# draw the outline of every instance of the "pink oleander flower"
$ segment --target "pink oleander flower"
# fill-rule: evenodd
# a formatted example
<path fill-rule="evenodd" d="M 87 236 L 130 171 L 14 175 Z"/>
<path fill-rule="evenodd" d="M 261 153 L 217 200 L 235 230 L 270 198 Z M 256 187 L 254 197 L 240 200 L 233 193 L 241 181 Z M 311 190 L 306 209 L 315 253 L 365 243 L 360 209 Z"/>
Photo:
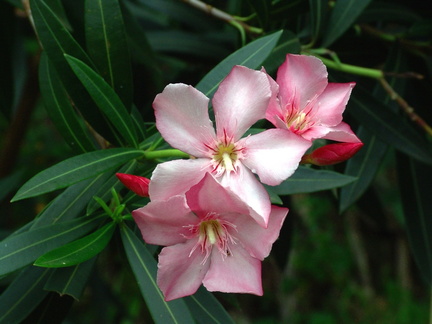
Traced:
<path fill-rule="evenodd" d="M 342 143 L 328 144 L 318 148 L 313 151 L 312 153 L 304 155 L 300 163 L 307 164 L 313 164 L 319 166 L 331 165 L 339 163 L 345 161 L 353 156 L 363 147 L 363 143 L 360 142 L 356 143 Z"/>
<path fill-rule="evenodd" d="M 149 196 L 148 192 L 149 182 L 150 184 L 150 179 L 144 177 L 121 173 L 116 173 L 117 178 L 123 183 L 123 185 L 136 194 L 143 197 L 147 197 Z"/>
<path fill-rule="evenodd" d="M 155 112 L 157 128 L 163 137 L 171 146 L 189 154 L 195 158 L 187 160 L 175 160 L 159 164 L 153 172 L 149 189 L 151 200 L 165 200 L 175 195 L 183 194 L 202 179 L 206 172 L 210 173 L 224 186 L 235 192 L 248 206 L 252 217 L 263 226 L 267 226 L 271 206 L 268 193 L 253 173 L 257 174 L 262 182 L 269 185 L 278 185 L 295 171 L 303 155 L 312 144 L 298 135 L 278 129 L 267 130 L 260 133 L 242 138 L 246 131 L 259 120 L 265 118 L 265 114 L 271 95 L 270 84 L 266 73 L 249 69 L 241 66 L 235 66 L 221 83 L 212 100 L 216 126 L 216 132 L 209 117 L 208 110 L 209 99 L 195 88 L 184 84 L 170 84 L 155 99 L 153 105 Z"/>
<path fill-rule="evenodd" d="M 166 301 L 194 294 L 202 283 L 210 291 L 237 293 L 263 294 L 261 278 L 261 261 L 269 255 L 272 245 L 277 238 L 284 220 L 288 212 L 287 208 L 272 206 L 267 229 L 262 227 L 249 216 L 249 207 L 233 193 L 219 184 L 208 172 L 202 180 L 183 195 L 173 196 L 164 201 L 156 200 L 143 207 L 132 212 L 133 217 L 139 228 L 146 243 L 165 246 L 159 255 L 157 279 L 157 283 L 164 295 Z"/>
<path fill-rule="evenodd" d="M 325 65 L 317 58 L 310 56 L 288 54 L 285 61 L 278 69 L 276 82 L 269 77 L 273 90 L 273 95 L 266 113 L 266 118 L 278 128 L 287 129 L 309 140 L 321 138 L 343 142 L 360 142 L 349 126 L 349 125 L 342 121 L 342 116 L 355 83 L 329 83 L 327 78 L 328 74 Z"/>

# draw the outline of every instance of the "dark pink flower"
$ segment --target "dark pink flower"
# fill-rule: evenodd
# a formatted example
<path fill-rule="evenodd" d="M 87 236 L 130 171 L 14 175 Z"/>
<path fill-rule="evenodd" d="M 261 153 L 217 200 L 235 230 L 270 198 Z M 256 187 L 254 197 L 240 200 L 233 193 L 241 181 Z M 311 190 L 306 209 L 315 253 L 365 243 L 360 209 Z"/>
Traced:
<path fill-rule="evenodd" d="M 287 129 L 294 133 L 300 135 L 309 141 L 320 138 L 344 142 L 360 142 L 347 123 L 342 121 L 342 116 L 355 83 L 328 83 L 328 76 L 326 68 L 322 61 L 312 56 L 287 54 L 286 61 L 278 68 L 276 82 L 269 77 L 272 84 L 273 94 L 265 117 L 278 128 Z"/>
<path fill-rule="evenodd" d="M 134 192 L 136 194 L 143 197 L 147 197 L 149 196 L 148 191 L 150 180 L 150 179 L 144 177 L 121 173 L 116 173 L 117 178 L 130 190 Z"/>
<path fill-rule="evenodd" d="M 311 153 L 303 156 L 301 163 L 308 164 L 313 164 L 319 166 L 330 165 L 342 162 L 352 157 L 363 147 L 363 143 L 359 142 L 357 143 L 338 143 L 325 145 L 316 149 Z"/>
<path fill-rule="evenodd" d="M 208 172 L 202 180 L 183 195 L 174 196 L 164 201 L 153 201 L 143 207 L 131 212 L 142 234 L 143 238 L 147 243 L 165 246 L 159 256 L 157 282 L 167 301 L 195 293 L 201 283 L 210 291 L 216 291 L 236 293 L 249 293 L 259 295 L 263 294 L 261 278 L 261 262 L 270 252 L 272 245 L 277 238 L 284 220 L 288 212 L 287 208 L 272 206 L 267 229 L 262 227 L 249 216 L 249 207 L 233 193 L 219 184 Z"/>
<path fill-rule="evenodd" d="M 235 66 L 230 73 L 221 83 L 212 100 L 216 126 L 216 132 L 209 117 L 208 110 L 209 98 L 191 86 L 183 84 L 170 84 L 155 99 L 153 105 L 155 112 L 157 127 L 164 139 L 172 146 L 195 157 L 189 160 L 175 160 L 160 164 L 156 168 L 152 176 L 149 191 L 152 200 L 165 200 L 175 195 L 183 194 L 202 179 L 206 172 L 211 173 L 219 183 L 233 191 L 248 205 L 251 216 L 265 228 L 271 210 L 269 196 L 262 184 L 256 179 L 254 172 L 262 182 L 269 185 L 278 185 L 295 171 L 303 155 L 312 143 L 298 135 L 278 129 L 272 129 L 250 136 L 242 137 L 249 128 L 259 120 L 264 118 L 271 95 L 270 84 L 266 73 L 249 69 L 241 66 Z"/>

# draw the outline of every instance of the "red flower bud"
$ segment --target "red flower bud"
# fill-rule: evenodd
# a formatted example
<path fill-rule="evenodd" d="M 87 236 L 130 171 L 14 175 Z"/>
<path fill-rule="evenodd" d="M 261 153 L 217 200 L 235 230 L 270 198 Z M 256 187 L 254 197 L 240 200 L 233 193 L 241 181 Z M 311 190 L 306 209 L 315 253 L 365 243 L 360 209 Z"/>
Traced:
<path fill-rule="evenodd" d="M 144 177 L 121 173 L 116 173 L 117 178 L 129 189 L 138 195 L 143 197 L 147 197 L 149 196 L 148 189 L 150 181 L 150 179 Z"/>
<path fill-rule="evenodd" d="M 331 165 L 342 162 L 350 158 L 359 151 L 363 144 L 364 143 L 359 142 L 355 143 L 341 143 L 331 144 L 325 145 L 315 150 L 311 154 L 306 154 L 302 157 L 301 164 L 313 164 L 319 166 Z"/>

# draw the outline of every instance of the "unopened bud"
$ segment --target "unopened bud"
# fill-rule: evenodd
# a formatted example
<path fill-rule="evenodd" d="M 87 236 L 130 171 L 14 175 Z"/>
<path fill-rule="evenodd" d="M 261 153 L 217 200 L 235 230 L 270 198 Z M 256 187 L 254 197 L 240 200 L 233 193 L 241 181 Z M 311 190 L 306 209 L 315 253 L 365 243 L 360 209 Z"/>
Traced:
<path fill-rule="evenodd" d="M 149 196 L 148 189 L 150 181 L 150 179 L 144 177 L 121 173 L 116 173 L 117 178 L 122 182 L 125 186 L 136 194 L 143 197 L 147 197 Z"/>
<path fill-rule="evenodd" d="M 341 143 L 331 144 L 325 145 L 315 150 L 311 154 L 306 154 L 302 157 L 301 164 L 311 164 L 319 166 L 331 165 L 345 161 L 350 158 L 359 151 L 363 144 L 364 143 L 359 142 L 355 143 Z"/>

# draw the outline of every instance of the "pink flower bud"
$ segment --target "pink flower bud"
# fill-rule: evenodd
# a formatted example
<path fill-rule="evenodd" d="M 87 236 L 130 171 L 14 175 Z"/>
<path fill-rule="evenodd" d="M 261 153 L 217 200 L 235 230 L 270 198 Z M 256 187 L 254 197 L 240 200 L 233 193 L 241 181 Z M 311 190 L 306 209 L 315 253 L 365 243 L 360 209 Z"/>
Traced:
<path fill-rule="evenodd" d="M 143 197 L 147 197 L 149 196 L 148 189 L 150 181 L 150 179 L 144 177 L 121 173 L 116 173 L 117 178 L 122 182 L 125 186 L 136 194 Z"/>
<path fill-rule="evenodd" d="M 350 158 L 359 151 L 363 145 L 360 141 L 355 143 L 341 143 L 331 144 L 325 145 L 313 151 L 312 153 L 304 155 L 301 161 L 302 164 L 313 164 L 319 166 L 331 165 L 342 162 Z"/>

